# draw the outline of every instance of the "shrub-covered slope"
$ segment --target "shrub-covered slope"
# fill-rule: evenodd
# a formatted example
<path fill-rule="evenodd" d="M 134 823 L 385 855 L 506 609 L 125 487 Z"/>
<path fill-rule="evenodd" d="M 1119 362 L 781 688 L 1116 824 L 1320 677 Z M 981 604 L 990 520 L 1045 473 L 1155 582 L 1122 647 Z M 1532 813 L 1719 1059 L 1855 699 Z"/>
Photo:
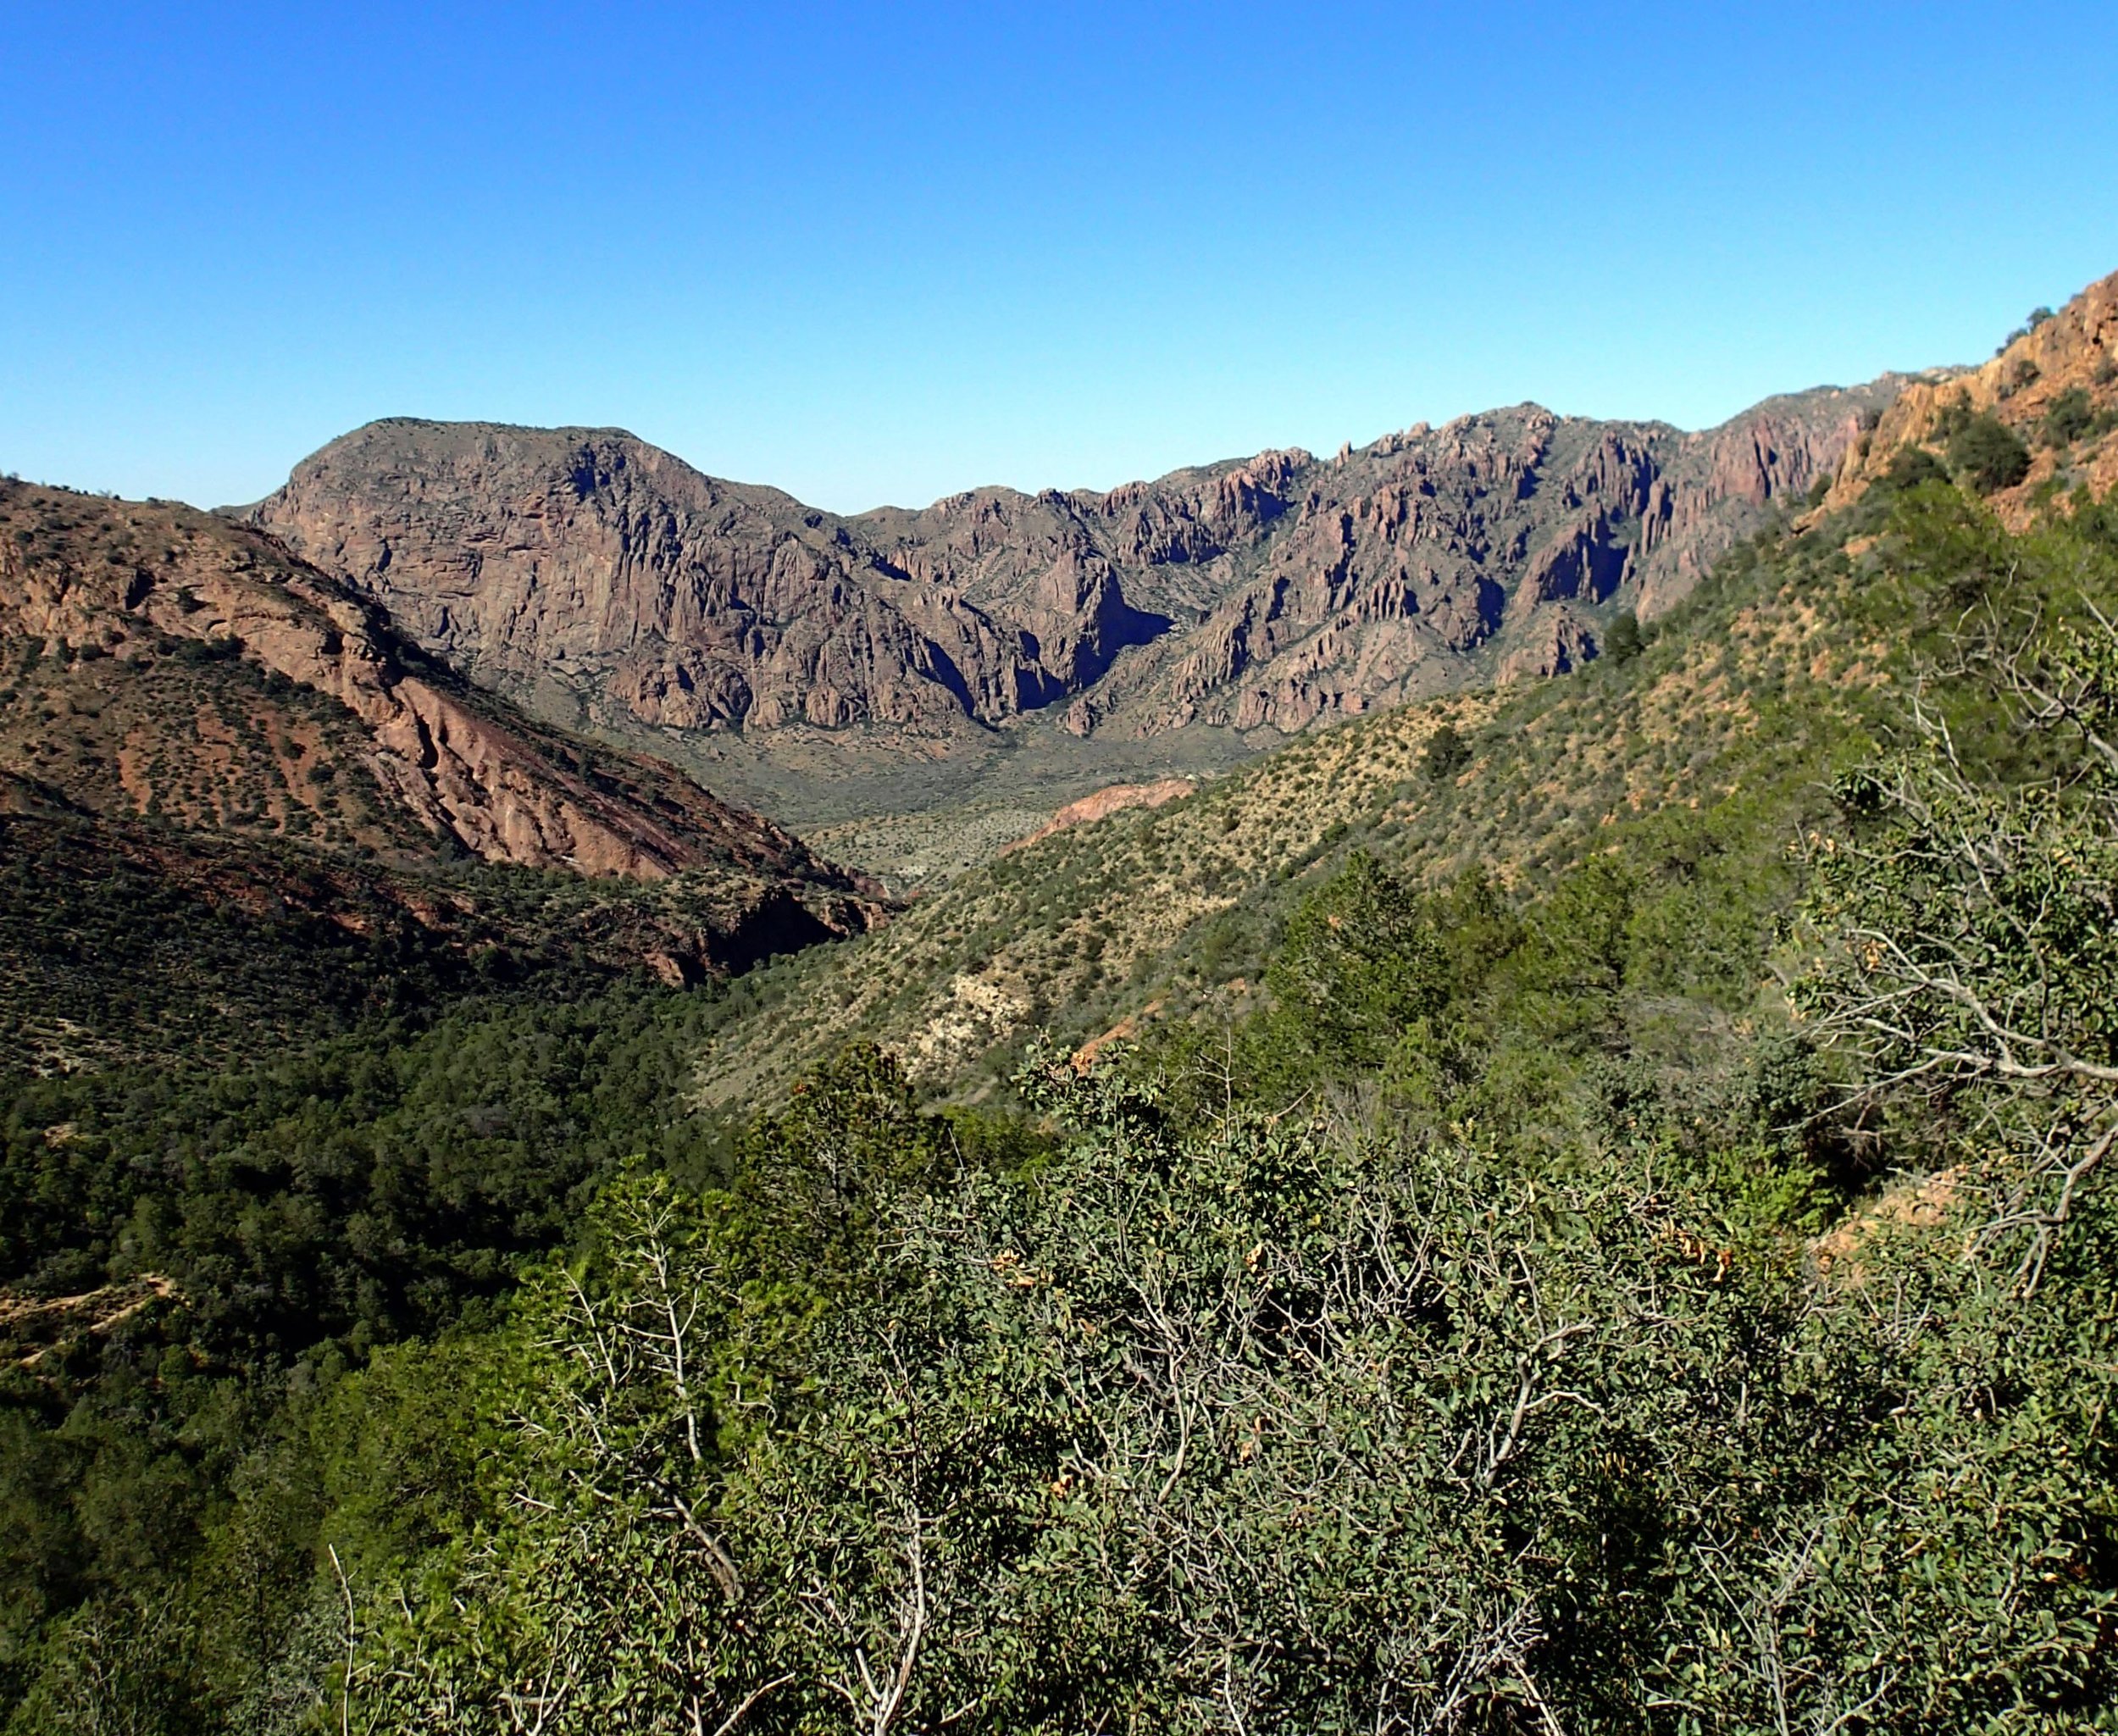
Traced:
<path fill-rule="evenodd" d="M 282 840 L 223 837 L 169 827 L 48 814 L 0 815 L 0 1074 L 77 1071 L 158 1058 L 181 1063 L 246 1058 L 279 1043 L 313 1040 L 380 1017 L 423 1020 L 453 1001 L 492 996 L 569 999 L 624 977 L 695 984 L 834 937 L 829 903 L 821 913 L 793 887 L 762 887 L 696 870 L 649 883 L 460 861 L 408 867 L 346 857 Z"/>
<path fill-rule="evenodd" d="M 1877 556 L 1846 552 L 1859 523 L 1840 519 L 1828 531 L 1798 537 L 1783 526 L 1726 557 L 1708 584 L 1632 650 L 1559 679 L 1430 702 L 1322 732 L 1148 813 L 1125 813 L 1027 845 L 923 898 L 886 930 L 764 973 L 740 988 L 736 1003 L 757 1005 L 718 1036 L 701 1060 L 701 1089 L 712 1101 L 742 1101 L 857 1034 L 901 1049 L 917 1077 L 953 1083 L 1005 1073 L 1023 1037 L 1043 1027 L 1075 1044 L 1128 1021 L 1244 1003 L 1293 903 L 1351 850 L 1366 849 L 1423 884 L 1439 885 L 1472 868 L 1526 890 L 1568 865 L 1615 852 L 1637 866 L 1672 927 L 1667 941 L 1738 1001 L 1748 990 L 1759 921 L 1794 885 L 1784 849 L 1828 804 L 1832 765 L 1872 744 L 1904 673 L 1888 621 L 1861 607 L 1880 570 Z"/>

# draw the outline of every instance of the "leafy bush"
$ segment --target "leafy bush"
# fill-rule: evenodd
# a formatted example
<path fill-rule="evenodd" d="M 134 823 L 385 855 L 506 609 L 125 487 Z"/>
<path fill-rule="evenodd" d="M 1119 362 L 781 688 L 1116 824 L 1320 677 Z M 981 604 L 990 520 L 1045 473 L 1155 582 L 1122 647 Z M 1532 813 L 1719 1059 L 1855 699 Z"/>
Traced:
<path fill-rule="evenodd" d="M 1235 1116 L 1185 1137 L 1150 1096 L 1041 1062 L 1024 1086 L 1068 1133 L 1064 1150 L 1024 1174 L 961 1174 L 943 1190 L 884 1188 L 868 1262 L 806 1329 L 806 1382 L 751 1423 L 777 1377 L 748 1360 L 770 1307 L 744 1298 L 741 1238 L 721 1207 L 642 1180 L 606 1199 L 597 1263 L 541 1276 L 513 1334 L 515 1373 L 485 1402 L 518 1417 L 513 1449 L 493 1456 L 492 1521 L 402 1593 L 376 1588 L 375 1642 L 347 1697 L 358 1728 L 507 1729 L 507 1708 L 535 1702 L 552 1731 L 633 1728 L 1288 1731 L 1406 1727 L 1682 1731 L 1706 1728 L 2093 1728 L 2118 1682 L 2101 1639 L 2110 1602 L 2112 1325 L 2091 1275 L 2118 1250 L 2107 1190 L 2082 1197 L 2044 1288 L 2010 1289 L 2004 1263 L 1961 1259 L 1971 1201 L 1858 1221 L 1821 1283 L 1784 1252 L 1731 1234 L 1712 1195 L 1677 1179 L 1650 1140 L 1583 1174 L 1553 1174 L 1466 1137 L 1395 1142 Z"/>
<path fill-rule="evenodd" d="M 1927 484 L 1949 481 L 1948 473 L 1939 460 L 1923 447 L 1907 446 L 1896 452 L 1886 473 L 1876 482 L 1875 490 L 1886 495 L 1904 492 Z"/>
<path fill-rule="evenodd" d="M 2027 475 L 2032 461 L 2028 449 L 2010 430 L 1988 412 L 1971 417 L 1947 439 L 1949 463 L 1956 474 L 1982 494 L 2016 485 Z"/>
<path fill-rule="evenodd" d="M 2055 447 L 2066 447 L 2089 430 L 2095 419 L 2093 405 L 2086 390 L 2076 385 L 2056 396 L 2048 406 L 2041 425 L 2045 443 Z"/>
<path fill-rule="evenodd" d="M 1452 723 L 1444 722 L 1434 730 L 1422 754 L 1421 765 L 1430 782 L 1439 784 L 1451 780 L 1470 763 L 1472 749 Z"/>

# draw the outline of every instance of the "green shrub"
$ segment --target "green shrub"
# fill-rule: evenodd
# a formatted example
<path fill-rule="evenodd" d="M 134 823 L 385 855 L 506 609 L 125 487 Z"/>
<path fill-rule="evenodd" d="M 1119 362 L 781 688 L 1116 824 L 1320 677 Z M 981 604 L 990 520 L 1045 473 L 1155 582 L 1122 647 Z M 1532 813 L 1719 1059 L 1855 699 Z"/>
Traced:
<path fill-rule="evenodd" d="M 1944 446 L 1964 430 L 1972 419 L 1974 413 L 1967 391 L 1960 388 L 1942 406 L 1930 437 Z"/>
<path fill-rule="evenodd" d="M 1628 609 L 1621 613 L 1612 621 L 1605 638 L 1605 654 L 1616 663 L 1624 663 L 1637 658 L 1646 648 L 1648 641 L 1635 612 Z"/>
<path fill-rule="evenodd" d="M 1900 448 L 1893 456 L 1884 474 L 1876 481 L 1871 492 L 1884 498 L 1907 492 L 1929 484 L 1949 484 L 1949 472 L 1934 455 L 1921 446 L 1908 446 Z"/>
<path fill-rule="evenodd" d="M 2020 484 L 2032 465 L 2029 450 L 2014 433 L 1989 413 L 1981 413 L 1965 421 L 1948 440 L 1949 464 L 1960 478 L 1980 492 L 1988 494 Z"/>
<path fill-rule="evenodd" d="M 2045 443 L 2055 447 L 2065 447 L 2088 432 L 2095 419 L 2093 406 L 2086 390 L 2076 385 L 2056 396 L 2048 407 L 2041 427 Z"/>
<path fill-rule="evenodd" d="M 1421 766 L 1430 781 L 1439 785 L 1453 779 L 1472 760 L 1472 750 L 1453 724 L 1444 723 L 1431 736 L 1421 757 Z"/>

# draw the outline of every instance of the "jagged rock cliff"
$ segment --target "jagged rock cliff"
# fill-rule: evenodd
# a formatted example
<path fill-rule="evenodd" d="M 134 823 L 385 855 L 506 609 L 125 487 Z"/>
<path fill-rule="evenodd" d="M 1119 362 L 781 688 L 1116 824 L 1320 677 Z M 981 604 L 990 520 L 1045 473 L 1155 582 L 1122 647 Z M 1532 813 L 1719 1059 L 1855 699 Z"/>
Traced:
<path fill-rule="evenodd" d="M 914 510 L 833 517 L 771 490 L 714 480 L 623 432 L 384 421 L 356 431 L 314 454 L 248 517 L 299 554 L 379 602 L 427 648 L 534 704 L 555 679 L 607 724 L 749 734 L 857 725 L 934 735 L 1045 710 L 1071 732 L 1144 738 L 1197 724 L 1284 731 L 1478 679 L 1561 671 L 1594 654 L 1603 620 L 1627 603 L 1649 616 L 1681 598 L 1714 555 L 1754 525 L 1765 508 L 1831 472 L 1899 382 L 1777 398 L 1709 433 L 1561 418 L 1533 405 L 1409 430 L 1326 460 L 1286 450 L 1100 492 L 982 489 Z"/>
<path fill-rule="evenodd" d="M 420 642 L 480 679 L 523 688 L 548 673 L 590 680 L 640 721 L 682 729 L 840 727 L 857 720 L 933 728 L 967 716 L 989 722 L 1045 702 L 1062 691 L 1018 630 L 995 623 L 945 585 L 918 582 L 883 569 L 840 522 L 773 490 L 721 482 L 618 430 L 551 430 L 391 421 L 372 424 L 322 449 L 252 515 L 292 550 L 376 599 Z"/>

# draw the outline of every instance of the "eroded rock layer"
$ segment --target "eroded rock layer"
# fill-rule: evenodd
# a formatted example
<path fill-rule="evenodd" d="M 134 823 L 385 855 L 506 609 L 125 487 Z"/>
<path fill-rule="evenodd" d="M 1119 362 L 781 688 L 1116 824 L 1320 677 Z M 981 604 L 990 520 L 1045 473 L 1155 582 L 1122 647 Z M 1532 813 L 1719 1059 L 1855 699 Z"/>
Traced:
<path fill-rule="evenodd" d="M 558 685 L 605 721 L 689 731 L 873 729 L 929 734 L 1046 711 L 1072 733 L 1146 737 L 1199 724 L 1284 732 L 1471 680 L 1561 671 L 1596 653 L 1603 622 L 1627 605 L 1650 617 L 1682 598 L 1715 554 L 1836 467 L 1900 382 L 1774 399 L 1714 431 L 1561 418 L 1533 405 L 1409 430 L 1327 459 L 1284 450 L 1102 491 L 974 490 L 925 507 L 834 517 L 773 490 L 716 480 L 623 432 L 385 420 L 355 431 L 309 458 L 249 519 L 375 602 L 431 652 L 535 705 Z"/>

